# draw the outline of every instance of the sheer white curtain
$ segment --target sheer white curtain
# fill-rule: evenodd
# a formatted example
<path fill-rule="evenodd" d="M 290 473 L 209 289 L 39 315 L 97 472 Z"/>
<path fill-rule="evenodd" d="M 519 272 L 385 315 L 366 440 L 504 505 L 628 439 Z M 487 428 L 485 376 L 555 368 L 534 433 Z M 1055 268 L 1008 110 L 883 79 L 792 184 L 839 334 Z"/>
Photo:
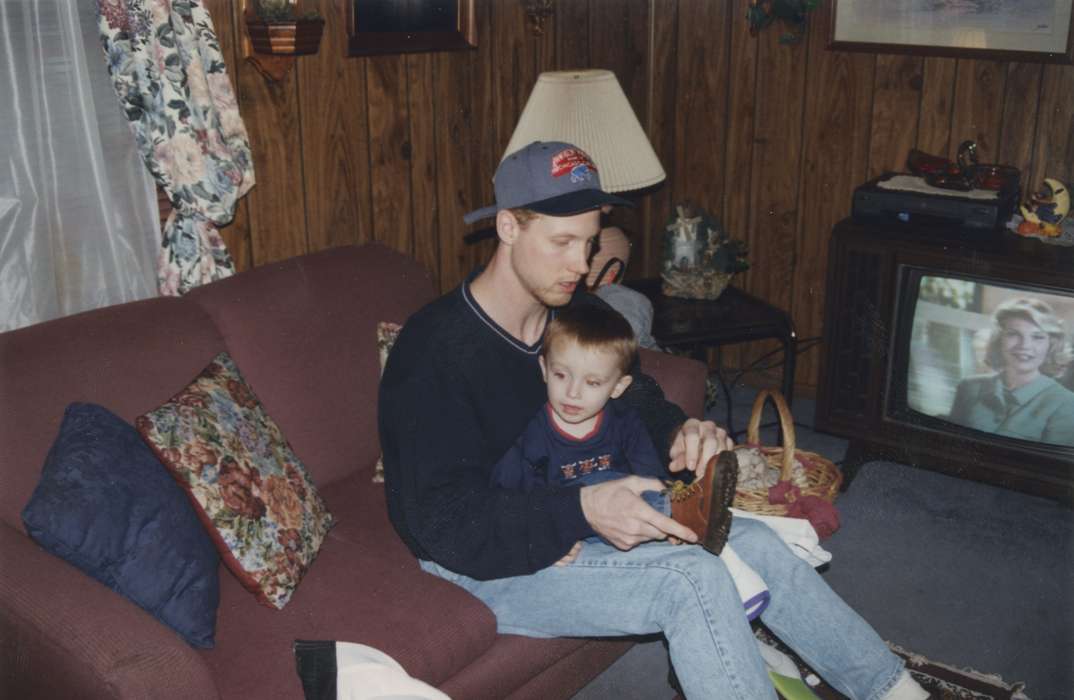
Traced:
<path fill-rule="evenodd" d="M 136 151 L 135 141 L 112 88 L 99 39 L 95 3 L 82 0 L 0 0 L 0 332 L 93 308 L 156 295 L 156 259 L 161 247 L 154 184 Z"/>

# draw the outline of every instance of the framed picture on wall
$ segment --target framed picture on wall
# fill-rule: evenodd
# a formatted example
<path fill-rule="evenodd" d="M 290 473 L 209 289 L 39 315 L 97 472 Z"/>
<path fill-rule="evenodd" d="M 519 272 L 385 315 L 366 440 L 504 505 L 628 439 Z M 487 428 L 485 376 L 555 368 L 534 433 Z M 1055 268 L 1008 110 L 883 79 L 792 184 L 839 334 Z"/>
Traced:
<path fill-rule="evenodd" d="M 348 53 L 352 56 L 376 54 L 467 49 L 477 46 L 474 0 L 346 0 L 348 9 Z"/>
<path fill-rule="evenodd" d="M 831 0 L 830 5 L 830 49 L 882 52 L 1040 62 L 1074 63 L 1074 19 L 1071 0 Z"/>

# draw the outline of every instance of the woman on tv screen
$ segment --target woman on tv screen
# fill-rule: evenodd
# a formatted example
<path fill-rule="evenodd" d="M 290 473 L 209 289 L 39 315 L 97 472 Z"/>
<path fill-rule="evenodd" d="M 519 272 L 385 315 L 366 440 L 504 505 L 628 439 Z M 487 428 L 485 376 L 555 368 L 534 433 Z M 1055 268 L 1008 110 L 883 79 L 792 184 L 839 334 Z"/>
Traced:
<path fill-rule="evenodd" d="M 949 416 L 950 421 L 975 429 L 999 435 L 1052 444 L 1074 446 L 1074 394 L 1058 381 L 1071 361 L 1062 322 L 1045 301 L 1036 298 L 1020 297 L 1007 300 L 995 308 L 992 317 L 992 327 L 986 350 L 985 363 L 996 372 L 966 378 L 959 382 Z"/>

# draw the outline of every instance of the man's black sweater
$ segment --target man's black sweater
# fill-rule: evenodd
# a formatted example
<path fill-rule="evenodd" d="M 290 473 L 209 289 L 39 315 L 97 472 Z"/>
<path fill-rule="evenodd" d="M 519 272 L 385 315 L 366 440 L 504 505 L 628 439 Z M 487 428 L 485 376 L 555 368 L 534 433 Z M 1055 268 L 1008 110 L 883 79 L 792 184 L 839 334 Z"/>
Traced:
<path fill-rule="evenodd" d="M 502 457 L 547 398 L 538 363 L 540 343 L 527 347 L 493 322 L 473 300 L 467 283 L 429 304 L 408 319 L 389 356 L 379 391 L 379 424 L 389 516 L 395 528 L 416 558 L 432 560 L 457 573 L 484 580 L 532 573 L 556 562 L 579 540 L 595 534 L 581 512 L 580 489 L 543 487 L 525 492 L 490 487 L 491 467 Z M 635 380 L 619 400 L 638 410 L 665 464 L 672 436 L 686 418 L 680 408 L 666 401 L 654 380 L 634 371 Z M 605 303 L 594 295 L 579 292 L 570 303 Z"/>

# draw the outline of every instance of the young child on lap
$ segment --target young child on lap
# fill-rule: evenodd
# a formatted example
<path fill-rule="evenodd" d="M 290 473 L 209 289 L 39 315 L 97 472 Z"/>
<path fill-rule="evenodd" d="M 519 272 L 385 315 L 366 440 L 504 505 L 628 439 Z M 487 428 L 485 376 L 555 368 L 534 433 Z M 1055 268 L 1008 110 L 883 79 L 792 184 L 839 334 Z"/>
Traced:
<path fill-rule="evenodd" d="M 630 324 L 615 310 L 596 302 L 562 309 L 547 324 L 539 361 L 548 392 L 548 400 L 493 470 L 491 482 L 496 487 L 527 490 L 537 487 L 581 487 L 633 475 L 667 480 L 668 474 L 638 413 L 613 401 L 634 381 L 629 369 L 637 362 L 637 343 Z M 697 530 L 706 549 L 723 558 L 736 581 L 751 619 L 760 614 L 769 599 L 761 581 L 725 544 L 731 521 L 730 508 L 738 469 L 731 452 L 712 462 L 702 484 L 644 492 L 642 497 L 652 508 Z M 684 509 L 705 510 L 707 523 L 679 517 Z M 557 565 L 573 562 L 582 548 L 580 542 Z M 601 541 L 595 536 L 585 541 Z"/>
<path fill-rule="evenodd" d="M 536 485 L 559 486 L 584 486 L 632 474 L 664 480 L 668 475 L 637 412 L 611 401 L 621 395 L 634 379 L 629 371 L 636 358 L 637 346 L 632 330 L 624 318 L 612 309 L 594 304 L 560 310 L 547 324 L 539 362 L 548 392 L 548 400 L 505 456 L 495 466 L 492 473 L 493 486 L 530 491 Z M 653 507 L 661 511 L 664 499 L 654 490 L 646 500 Z"/>

